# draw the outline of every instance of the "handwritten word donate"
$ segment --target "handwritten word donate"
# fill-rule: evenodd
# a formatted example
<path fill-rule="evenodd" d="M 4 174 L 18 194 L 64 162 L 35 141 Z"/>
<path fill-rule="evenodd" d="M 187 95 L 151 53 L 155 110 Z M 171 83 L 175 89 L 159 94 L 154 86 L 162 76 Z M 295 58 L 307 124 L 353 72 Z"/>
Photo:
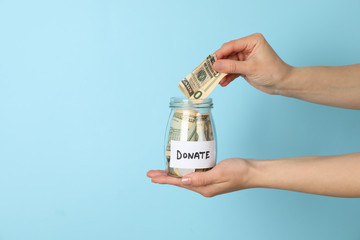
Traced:
<path fill-rule="evenodd" d="M 177 150 L 177 160 L 184 159 L 209 159 L 210 157 L 210 151 L 197 152 L 189 153 L 182 153 L 181 151 Z"/>

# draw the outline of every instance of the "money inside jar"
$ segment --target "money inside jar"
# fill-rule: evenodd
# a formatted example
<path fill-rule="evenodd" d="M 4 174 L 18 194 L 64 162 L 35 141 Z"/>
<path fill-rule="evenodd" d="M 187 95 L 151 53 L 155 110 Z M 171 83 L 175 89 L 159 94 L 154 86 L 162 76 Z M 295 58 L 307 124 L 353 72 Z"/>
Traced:
<path fill-rule="evenodd" d="M 166 142 L 166 164 L 169 175 L 180 177 L 192 172 L 201 172 L 210 170 L 216 163 L 216 156 L 215 135 L 210 110 L 212 104 L 200 104 L 200 109 L 197 109 L 196 103 L 193 108 L 183 109 L 179 109 L 175 108 L 171 118 L 168 124 L 168 136 Z M 207 102 L 211 102 L 211 99 L 207 99 Z"/>

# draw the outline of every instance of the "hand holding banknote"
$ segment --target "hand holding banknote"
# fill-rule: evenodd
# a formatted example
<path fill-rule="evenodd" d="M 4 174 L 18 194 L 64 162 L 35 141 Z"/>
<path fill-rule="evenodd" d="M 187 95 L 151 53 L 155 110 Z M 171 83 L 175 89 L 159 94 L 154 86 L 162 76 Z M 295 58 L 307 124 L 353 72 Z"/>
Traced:
<path fill-rule="evenodd" d="M 254 87 L 266 93 L 281 95 L 319 104 L 344 108 L 356 109 L 360 109 L 360 86 L 359 82 L 360 70 L 360 64 L 341 66 L 324 66 L 294 67 L 287 64 L 280 58 L 265 39 L 262 34 L 257 33 L 252 35 L 225 43 L 214 54 L 217 60 L 213 63 L 213 70 L 226 74 L 219 83 L 223 86 L 226 86 L 237 77 L 242 76 L 250 84 Z"/>
<path fill-rule="evenodd" d="M 220 82 L 220 86 L 226 86 L 237 77 L 242 76 L 254 87 L 264 92 L 271 94 L 277 94 L 277 91 L 282 82 L 289 74 L 292 68 L 280 59 L 280 58 L 271 47 L 262 35 L 257 33 L 249 36 L 228 42 L 222 45 L 223 46 L 214 53 L 218 59 L 213 65 L 214 70 L 224 73 L 229 73 Z"/>

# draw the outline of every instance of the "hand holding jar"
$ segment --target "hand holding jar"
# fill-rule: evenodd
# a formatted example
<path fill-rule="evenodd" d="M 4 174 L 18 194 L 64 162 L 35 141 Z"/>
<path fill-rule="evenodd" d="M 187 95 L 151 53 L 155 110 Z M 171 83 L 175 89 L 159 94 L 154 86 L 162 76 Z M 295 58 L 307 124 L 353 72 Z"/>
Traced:
<path fill-rule="evenodd" d="M 249 172 L 251 169 L 251 162 L 248 160 L 237 158 L 230 159 L 227 159 L 220 162 L 213 168 L 210 171 L 189 173 L 181 178 L 175 178 L 168 175 L 167 171 L 159 170 L 153 170 L 148 172 L 147 176 L 152 178 L 152 182 L 162 184 L 169 184 L 188 189 L 196 192 L 206 197 L 212 197 L 221 194 L 239 190 L 251 187 L 249 179 L 250 175 Z"/>

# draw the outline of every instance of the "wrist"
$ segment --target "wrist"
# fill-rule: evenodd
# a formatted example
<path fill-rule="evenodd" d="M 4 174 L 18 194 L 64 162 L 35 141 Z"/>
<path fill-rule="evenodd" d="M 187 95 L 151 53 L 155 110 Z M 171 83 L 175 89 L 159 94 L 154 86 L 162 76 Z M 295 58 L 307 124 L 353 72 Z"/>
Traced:
<path fill-rule="evenodd" d="M 262 180 L 265 174 L 264 173 L 264 162 L 263 160 L 251 159 L 247 159 L 248 166 L 249 166 L 246 178 L 245 188 L 255 188 L 264 187 L 264 181 Z"/>
<path fill-rule="evenodd" d="M 274 169 L 278 168 L 280 159 L 271 159 L 273 160 L 265 159 L 261 160 L 257 159 L 250 159 L 248 160 L 249 164 L 248 179 L 247 184 L 247 188 L 277 188 L 277 180 L 274 178 L 278 177 L 274 171 Z"/>
<path fill-rule="evenodd" d="M 293 88 L 294 90 L 294 84 L 295 86 L 294 79 L 296 79 L 297 69 L 297 67 L 294 67 L 285 63 L 285 66 L 279 71 L 278 78 L 278 82 L 275 87 L 276 88 L 275 92 L 277 95 L 286 96 L 290 96 L 290 93 Z"/>

